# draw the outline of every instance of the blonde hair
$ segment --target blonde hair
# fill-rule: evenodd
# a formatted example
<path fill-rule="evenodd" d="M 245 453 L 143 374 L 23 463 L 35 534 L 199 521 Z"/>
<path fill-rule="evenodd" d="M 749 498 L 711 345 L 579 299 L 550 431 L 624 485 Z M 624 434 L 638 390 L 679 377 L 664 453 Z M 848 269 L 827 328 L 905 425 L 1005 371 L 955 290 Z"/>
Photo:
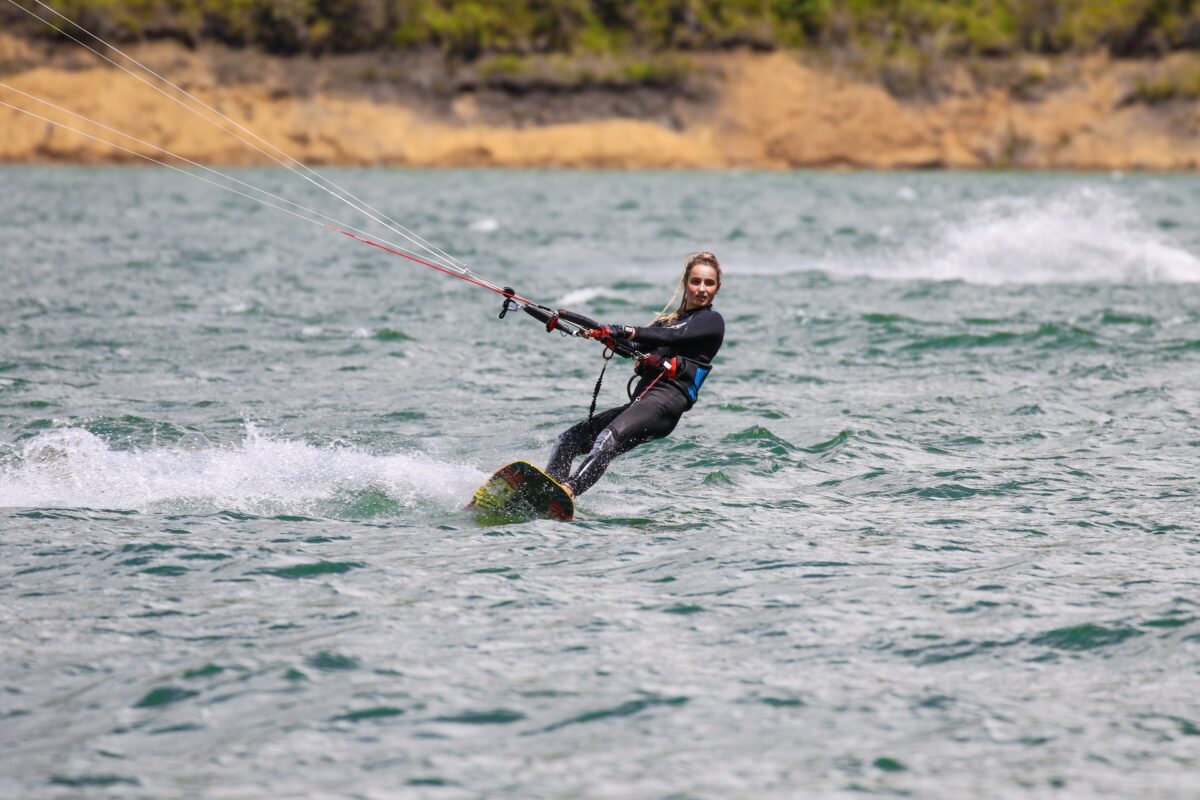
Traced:
<path fill-rule="evenodd" d="M 706 251 L 700 251 L 689 256 L 682 276 L 671 298 L 656 316 L 654 323 L 675 321 L 684 310 L 687 301 L 686 294 L 674 311 L 668 311 L 683 292 L 692 269 L 698 265 L 710 266 L 715 270 L 717 278 L 717 288 L 720 289 L 722 278 L 722 270 L 718 259 L 713 253 Z"/>

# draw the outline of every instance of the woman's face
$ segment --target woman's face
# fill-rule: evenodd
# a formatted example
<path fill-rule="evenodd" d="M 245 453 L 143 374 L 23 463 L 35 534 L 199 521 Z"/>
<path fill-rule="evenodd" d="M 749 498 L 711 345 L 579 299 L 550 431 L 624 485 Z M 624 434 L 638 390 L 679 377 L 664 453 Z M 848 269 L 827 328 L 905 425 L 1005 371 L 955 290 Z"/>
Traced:
<path fill-rule="evenodd" d="M 718 275 L 715 268 L 706 264 L 697 264 L 690 270 L 684 287 L 686 304 L 685 311 L 703 307 L 712 303 L 720 287 Z"/>

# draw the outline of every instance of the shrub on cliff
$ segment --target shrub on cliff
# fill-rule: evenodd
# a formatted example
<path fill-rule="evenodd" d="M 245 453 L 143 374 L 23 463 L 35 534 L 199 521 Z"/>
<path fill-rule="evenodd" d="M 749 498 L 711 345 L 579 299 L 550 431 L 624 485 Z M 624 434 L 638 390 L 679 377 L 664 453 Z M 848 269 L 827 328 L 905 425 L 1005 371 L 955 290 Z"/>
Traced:
<path fill-rule="evenodd" d="M 456 60 L 476 60 L 484 55 L 689 50 L 746 46 L 845 49 L 885 55 L 916 51 L 926 58 L 941 55 L 1004 55 L 1020 51 L 1044 53 L 1105 48 L 1117 56 L 1160 54 L 1169 50 L 1200 47 L 1200 0 L 852 0 L 843 3 L 832 0 L 47 0 L 51 6 L 107 39 L 121 41 L 168 36 L 192 43 L 207 39 L 237 46 L 258 46 L 277 53 L 347 52 L 388 48 L 437 47 Z M 38 24 L 7 3 L 2 5 L 0 20 L 40 34 Z M 28 0 L 23 0 L 42 17 L 50 16 Z"/>

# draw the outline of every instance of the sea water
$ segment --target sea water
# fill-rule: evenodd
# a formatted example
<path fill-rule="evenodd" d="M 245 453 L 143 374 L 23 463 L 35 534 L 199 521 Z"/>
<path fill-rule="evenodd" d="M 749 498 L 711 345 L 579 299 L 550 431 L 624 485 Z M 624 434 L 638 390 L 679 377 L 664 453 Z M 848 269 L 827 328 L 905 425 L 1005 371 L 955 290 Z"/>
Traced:
<path fill-rule="evenodd" d="M 0 796 L 16 798 L 576 798 L 1019 797 L 1190 798 L 1200 795 L 1200 417 L 1200 178 L 1104 175 L 335 171 L 333 178 L 416 233 L 520 295 L 611 323 L 645 324 L 668 299 L 689 251 L 713 249 L 726 267 L 718 301 L 728 336 L 698 403 L 670 437 L 624 455 L 579 503 L 576 521 L 481 526 L 461 508 L 489 472 L 515 458 L 544 462 L 558 432 L 585 416 L 602 360 L 600 345 L 551 333 L 520 312 L 499 321 L 497 295 L 178 174 L 144 169 L 3 168 L 0 186 Z M 240 171 L 237 177 L 354 226 L 370 221 L 284 171 Z M 599 408 L 623 402 L 629 363 L 609 363 Z"/>

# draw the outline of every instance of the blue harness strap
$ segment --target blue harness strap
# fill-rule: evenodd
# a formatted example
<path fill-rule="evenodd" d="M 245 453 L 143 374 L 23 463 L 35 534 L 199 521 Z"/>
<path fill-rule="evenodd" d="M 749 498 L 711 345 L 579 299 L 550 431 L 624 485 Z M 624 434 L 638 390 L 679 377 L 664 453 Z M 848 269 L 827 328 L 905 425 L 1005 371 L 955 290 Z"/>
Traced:
<path fill-rule="evenodd" d="M 697 399 L 699 391 L 707 376 L 711 371 L 711 367 L 697 367 L 695 374 L 692 381 L 687 388 L 687 395 L 693 404 Z"/>

